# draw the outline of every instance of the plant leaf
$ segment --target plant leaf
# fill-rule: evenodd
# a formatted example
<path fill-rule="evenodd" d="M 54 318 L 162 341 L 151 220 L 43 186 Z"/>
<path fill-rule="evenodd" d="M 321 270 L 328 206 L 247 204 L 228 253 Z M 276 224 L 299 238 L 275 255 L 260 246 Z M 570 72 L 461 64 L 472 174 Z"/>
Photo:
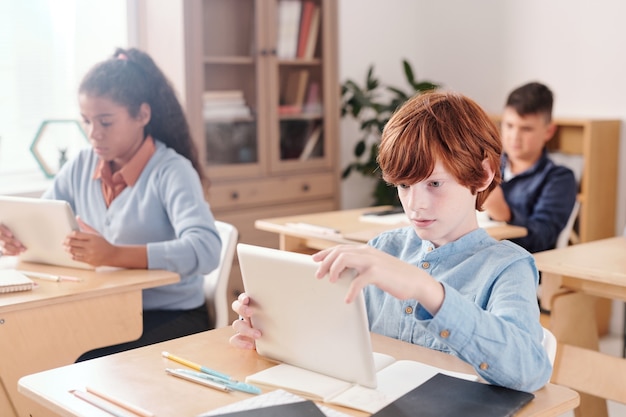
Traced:
<path fill-rule="evenodd" d="M 413 70 L 411 65 L 405 58 L 403 61 L 403 66 L 406 79 L 411 86 L 415 85 L 415 78 Z"/>
<path fill-rule="evenodd" d="M 354 154 L 357 158 L 362 156 L 366 148 L 365 140 L 363 139 L 362 139 L 356 143 L 354 150 Z"/>
<path fill-rule="evenodd" d="M 438 85 L 428 81 L 423 81 L 414 85 L 415 90 L 418 91 L 423 92 L 437 89 L 439 87 Z"/>

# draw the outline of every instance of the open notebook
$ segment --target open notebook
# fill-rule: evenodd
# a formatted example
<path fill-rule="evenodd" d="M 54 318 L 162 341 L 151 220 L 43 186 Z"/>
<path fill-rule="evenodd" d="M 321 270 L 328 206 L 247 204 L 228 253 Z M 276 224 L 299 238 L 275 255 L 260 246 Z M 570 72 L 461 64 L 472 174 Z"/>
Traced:
<path fill-rule="evenodd" d="M 434 375 L 446 371 L 416 361 L 396 360 L 391 356 L 372 352 L 368 323 L 362 293 L 352 304 L 346 304 L 344 299 L 353 275 L 346 273 L 335 283 L 314 277 L 318 266 L 308 255 L 243 244 L 237 247 L 245 292 L 251 297 L 251 306 L 255 311 L 251 319 L 254 326 L 260 329 L 263 335 L 257 342 L 257 353 L 283 363 L 246 377 L 247 382 L 267 388 L 283 388 L 307 398 L 340 405 L 372 413 L 414 388 Z M 451 373 L 462 378 L 477 379 L 474 375 Z"/>
<path fill-rule="evenodd" d="M 442 373 L 456 378 L 474 381 L 478 380 L 475 375 L 448 371 L 416 361 L 406 360 L 396 360 L 391 356 L 379 353 L 374 353 L 377 370 L 377 388 L 371 388 L 338 379 L 287 364 L 281 364 L 248 376 L 246 382 L 268 388 L 282 388 L 308 399 L 347 407 L 371 413 L 376 412 L 436 375 Z"/>

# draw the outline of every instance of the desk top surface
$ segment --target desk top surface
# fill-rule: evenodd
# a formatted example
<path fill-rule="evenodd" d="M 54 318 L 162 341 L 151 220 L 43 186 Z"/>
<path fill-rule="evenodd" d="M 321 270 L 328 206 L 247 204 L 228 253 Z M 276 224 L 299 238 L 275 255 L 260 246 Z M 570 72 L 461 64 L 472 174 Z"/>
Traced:
<path fill-rule="evenodd" d="M 340 243 L 366 242 L 382 232 L 395 228 L 408 226 L 407 222 L 402 221 L 395 223 L 376 223 L 361 221 L 361 216 L 365 213 L 389 210 L 390 206 L 372 207 L 307 214 L 274 218 L 260 219 L 255 222 L 255 226 L 261 230 L 304 237 L 316 237 Z M 527 232 L 526 228 L 512 225 L 491 222 L 485 229 L 491 236 L 497 239 L 507 239 L 525 236 Z M 290 223 L 305 223 L 336 230 L 338 234 L 319 233 L 309 230 L 303 230 L 289 226 Z"/>
<path fill-rule="evenodd" d="M 27 308 L 32 308 L 77 299 L 155 287 L 179 282 L 179 275 L 169 271 L 157 270 L 119 269 L 86 270 L 23 262 L 19 263 L 15 262 L 9 263 L 4 262 L 3 267 L 15 268 L 21 270 L 59 275 L 65 275 L 80 278 L 81 282 L 66 281 L 56 282 L 33 278 L 37 285 L 33 290 L 0 294 L 0 312 L 5 312 Z"/>
<path fill-rule="evenodd" d="M 574 245 L 563 248 L 550 250 L 533 254 L 538 268 L 542 272 L 558 274 L 622 287 L 626 287 L 626 237 L 614 237 Z"/>
<path fill-rule="evenodd" d="M 109 356 L 46 371 L 24 377 L 19 381 L 19 392 L 38 401 L 63 416 L 76 416 L 81 415 L 102 416 L 91 406 L 74 397 L 69 391 L 75 389 L 83 389 L 88 386 L 148 410 L 160 417 L 177 416 L 195 416 L 203 412 L 237 401 L 249 398 L 250 394 L 239 392 L 224 393 L 203 386 L 166 375 L 165 367 L 180 367 L 162 357 L 160 352 L 165 351 L 229 374 L 239 380 L 244 380 L 246 376 L 271 366 L 272 362 L 257 355 L 255 351 L 244 350 L 231 347 L 228 341 L 233 332 L 230 326 Z M 453 356 L 378 335 L 372 334 L 374 351 L 387 353 L 398 359 L 417 360 L 446 369 L 463 372 L 473 372 L 470 366 Z M 536 398 L 519 413 L 517 417 L 557 416 L 576 407 L 579 401 L 578 393 L 565 387 L 550 384 L 535 392 Z M 349 409 L 328 405 L 350 415 L 363 416 L 368 414 Z"/>

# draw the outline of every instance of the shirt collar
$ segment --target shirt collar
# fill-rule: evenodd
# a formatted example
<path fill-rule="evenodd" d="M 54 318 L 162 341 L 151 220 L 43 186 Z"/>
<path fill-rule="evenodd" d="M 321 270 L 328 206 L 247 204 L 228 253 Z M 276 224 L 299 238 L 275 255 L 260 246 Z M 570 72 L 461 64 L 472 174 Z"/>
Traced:
<path fill-rule="evenodd" d="M 155 145 L 152 137 L 148 136 L 134 155 L 119 171 L 112 175 L 110 171 L 110 165 L 101 159 L 95 169 L 93 178 L 96 179 L 110 178 L 114 176 L 123 179 L 127 186 L 133 186 L 137 181 L 144 168 L 152 156 L 155 152 Z"/>
<path fill-rule="evenodd" d="M 510 167 L 510 163 L 507 155 L 504 152 L 502 156 L 501 170 L 504 182 L 506 182 L 517 176 L 529 174 L 533 173 L 541 169 L 545 164 L 548 159 L 548 152 L 545 146 L 540 157 L 535 164 L 525 171 L 518 174 L 512 174 Z"/>

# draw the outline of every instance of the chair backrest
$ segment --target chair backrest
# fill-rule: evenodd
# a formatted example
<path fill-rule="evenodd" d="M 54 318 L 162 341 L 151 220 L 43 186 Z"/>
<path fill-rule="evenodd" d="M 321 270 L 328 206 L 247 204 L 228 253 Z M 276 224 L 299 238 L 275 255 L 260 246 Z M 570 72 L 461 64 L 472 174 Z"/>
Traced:
<path fill-rule="evenodd" d="M 220 257 L 220 263 L 216 269 L 204 277 L 204 292 L 209 313 L 209 319 L 211 323 L 215 328 L 224 327 L 228 325 L 229 310 L 227 292 L 228 282 L 238 238 L 238 231 L 233 225 L 216 220 L 215 223 L 222 242 L 222 247 Z"/>
<path fill-rule="evenodd" d="M 553 366 L 555 360 L 557 347 L 557 342 L 555 337 L 553 333 L 549 330 L 544 327 L 543 330 L 543 337 L 542 344 L 546 351 L 550 360 L 550 362 Z"/>
<path fill-rule="evenodd" d="M 580 208 L 580 202 L 576 200 L 571 213 L 565 226 L 559 234 L 556 244 L 555 248 L 560 248 L 567 247 L 570 241 L 573 232 L 574 224 L 579 212 Z"/>

